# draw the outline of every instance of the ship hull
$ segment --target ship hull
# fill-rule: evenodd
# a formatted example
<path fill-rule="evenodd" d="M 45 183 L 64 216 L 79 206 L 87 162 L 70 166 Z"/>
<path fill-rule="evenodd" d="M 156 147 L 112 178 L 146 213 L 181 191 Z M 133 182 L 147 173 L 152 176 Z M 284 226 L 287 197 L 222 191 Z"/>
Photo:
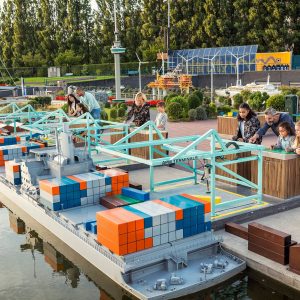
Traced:
<path fill-rule="evenodd" d="M 12 203 L 23 211 L 53 234 L 99 270 L 120 286 L 120 287 L 139 299 L 151 300 L 158 299 L 173 299 L 182 296 L 189 295 L 219 284 L 224 281 L 238 274 L 246 268 L 245 262 L 240 263 L 235 267 L 224 273 L 215 277 L 210 280 L 191 282 L 190 284 L 182 286 L 179 285 L 172 289 L 165 291 L 149 291 L 149 287 L 144 290 L 136 284 L 136 280 L 132 281 L 128 280 L 128 277 L 140 276 L 144 271 L 141 272 L 141 267 L 137 270 L 124 271 L 123 267 L 118 265 L 119 261 L 113 262 L 112 259 L 103 254 L 90 243 L 79 235 L 75 229 L 73 231 L 67 226 L 49 214 L 33 200 L 19 193 L 11 186 L 2 181 L 0 184 L 0 192 L 4 197 L 1 201 L 7 206 Z M 198 269 L 200 261 L 196 261 L 187 267 L 187 271 L 193 273 L 196 269 L 199 276 L 202 276 Z M 219 243 L 214 243 L 206 249 L 211 253 L 219 248 Z M 145 266 L 145 269 L 155 267 L 155 262 L 152 266 Z M 158 276 L 160 271 L 156 271 Z"/>

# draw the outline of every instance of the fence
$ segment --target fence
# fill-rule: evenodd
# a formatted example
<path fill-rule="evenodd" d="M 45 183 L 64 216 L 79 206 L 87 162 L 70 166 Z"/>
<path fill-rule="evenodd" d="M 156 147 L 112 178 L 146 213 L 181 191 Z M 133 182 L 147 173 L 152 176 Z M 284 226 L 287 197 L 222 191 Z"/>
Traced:
<path fill-rule="evenodd" d="M 114 76 L 114 63 L 107 63 L 105 64 L 89 64 L 70 66 L 60 66 L 62 76 L 68 73 L 74 76 Z M 46 66 L 44 67 L 26 67 L 10 68 L 6 69 L 4 68 L 0 68 L 0 72 L 3 74 L 7 74 L 7 69 L 12 77 L 48 77 L 48 67 Z M 121 63 L 121 75 L 126 76 L 132 74 L 132 71 L 138 71 L 139 62 L 128 62 L 126 63 Z M 158 62 L 149 62 L 149 63 L 141 65 L 141 74 L 152 74 L 152 68 L 158 69 Z"/>

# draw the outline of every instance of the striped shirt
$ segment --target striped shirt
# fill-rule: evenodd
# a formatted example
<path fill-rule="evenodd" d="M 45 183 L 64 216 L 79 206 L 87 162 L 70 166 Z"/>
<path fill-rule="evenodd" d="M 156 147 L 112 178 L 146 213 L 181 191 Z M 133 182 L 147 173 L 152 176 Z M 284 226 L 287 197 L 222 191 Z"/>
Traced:
<path fill-rule="evenodd" d="M 158 113 L 155 120 L 155 124 L 160 130 L 165 131 L 166 129 L 167 122 L 168 118 L 167 114 L 165 112 L 163 113 Z"/>

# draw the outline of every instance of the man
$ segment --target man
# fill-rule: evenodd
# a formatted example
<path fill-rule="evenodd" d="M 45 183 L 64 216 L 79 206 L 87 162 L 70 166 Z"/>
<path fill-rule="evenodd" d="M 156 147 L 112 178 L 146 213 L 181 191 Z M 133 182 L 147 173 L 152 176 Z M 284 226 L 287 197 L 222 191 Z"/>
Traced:
<path fill-rule="evenodd" d="M 291 117 L 288 113 L 279 113 L 273 108 L 271 107 L 266 110 L 265 111 L 265 119 L 266 121 L 263 127 L 258 130 L 249 140 L 250 143 L 255 143 L 256 140 L 264 135 L 265 135 L 269 128 L 271 128 L 273 132 L 274 132 L 276 136 L 279 136 L 278 128 L 279 124 L 283 122 L 287 122 L 290 123 L 291 127 L 295 130 L 295 126 Z"/>
<path fill-rule="evenodd" d="M 99 103 L 98 103 L 93 94 L 86 92 L 81 88 L 77 88 L 76 93 L 78 95 L 80 102 L 84 104 L 94 119 L 100 119 L 101 112 Z"/>

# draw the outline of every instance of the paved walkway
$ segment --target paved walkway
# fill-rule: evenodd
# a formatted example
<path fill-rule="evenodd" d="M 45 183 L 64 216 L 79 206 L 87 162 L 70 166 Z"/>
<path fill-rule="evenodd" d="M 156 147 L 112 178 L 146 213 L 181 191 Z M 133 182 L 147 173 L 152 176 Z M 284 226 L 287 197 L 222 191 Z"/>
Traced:
<path fill-rule="evenodd" d="M 209 120 L 200 121 L 186 122 L 170 122 L 168 123 L 168 127 L 169 137 L 175 137 L 191 135 L 199 134 L 201 135 L 211 129 L 216 129 L 217 131 L 217 121 L 216 119 L 213 119 Z M 276 142 L 277 138 L 273 133 L 269 133 L 264 137 L 263 141 L 263 145 L 267 147 L 268 147 Z"/>

